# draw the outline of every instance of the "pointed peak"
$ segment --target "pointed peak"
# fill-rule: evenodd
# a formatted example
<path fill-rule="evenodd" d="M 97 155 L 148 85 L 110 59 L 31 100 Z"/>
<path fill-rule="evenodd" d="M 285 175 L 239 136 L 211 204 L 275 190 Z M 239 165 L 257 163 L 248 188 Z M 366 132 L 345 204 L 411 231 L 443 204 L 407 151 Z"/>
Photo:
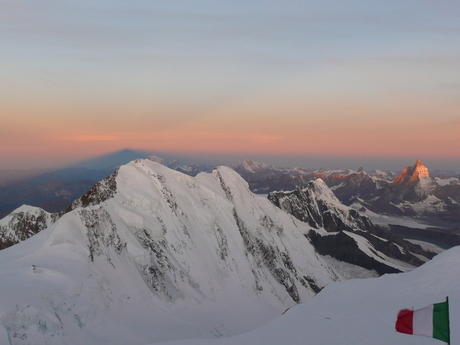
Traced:
<path fill-rule="evenodd" d="M 363 167 L 360 167 L 357 171 L 357 173 L 365 173 L 365 171 Z"/>
<path fill-rule="evenodd" d="M 333 193 L 324 181 L 323 179 L 319 178 L 316 179 L 311 181 L 310 180 L 307 184 L 307 188 L 309 188 L 317 192 L 319 192 L 322 194 L 326 193 L 327 194 L 333 194 Z"/>
<path fill-rule="evenodd" d="M 323 179 L 322 178 L 318 178 L 316 179 L 311 181 L 311 184 L 324 185 L 326 185 Z"/>
<path fill-rule="evenodd" d="M 423 164 L 418 158 L 417 160 L 412 170 L 413 170 L 413 174 L 416 174 L 420 178 L 429 176 L 429 172 L 427 167 L 423 165 Z"/>
<path fill-rule="evenodd" d="M 402 184 L 414 182 L 418 181 L 423 178 L 431 178 L 428 169 L 418 158 L 414 166 L 409 166 L 403 169 L 403 171 L 397 176 L 393 182 L 393 184 Z"/>
<path fill-rule="evenodd" d="M 414 166 L 415 167 L 419 167 L 424 166 L 422 162 L 418 159 L 417 160 Z"/>

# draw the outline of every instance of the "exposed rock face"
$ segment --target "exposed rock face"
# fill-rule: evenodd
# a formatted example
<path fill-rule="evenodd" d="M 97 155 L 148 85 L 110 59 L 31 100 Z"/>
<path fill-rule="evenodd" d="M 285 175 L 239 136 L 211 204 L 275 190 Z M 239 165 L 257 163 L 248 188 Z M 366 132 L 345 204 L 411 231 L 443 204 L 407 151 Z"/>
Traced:
<path fill-rule="evenodd" d="M 348 205 L 358 198 L 365 200 L 369 200 L 378 198 L 382 196 L 388 183 L 384 178 L 366 173 L 362 167 L 357 172 L 346 175 L 335 176 L 333 175 L 327 176 L 323 179 L 329 187 L 334 191 L 334 193 L 341 202 Z"/>
<path fill-rule="evenodd" d="M 61 214 L 64 214 L 78 207 L 86 207 L 92 205 L 96 205 L 101 203 L 109 199 L 114 197 L 117 188 L 116 179 L 118 172 L 119 171 L 115 171 L 114 173 L 98 182 L 88 191 L 80 198 L 73 201 L 71 205 Z"/>
<path fill-rule="evenodd" d="M 308 235 L 318 252 L 323 255 L 329 255 L 341 261 L 347 262 L 376 272 L 380 275 L 387 273 L 395 273 L 402 272 L 401 268 L 395 267 L 392 263 L 393 260 L 398 260 L 409 264 L 417 268 L 437 254 L 425 251 L 419 246 L 406 241 L 399 237 L 380 231 L 379 236 L 370 232 L 357 230 L 352 232 L 342 231 L 336 234 L 327 236 L 323 236 L 312 230 Z"/>
<path fill-rule="evenodd" d="M 358 244 L 354 238 L 348 232 L 340 232 L 333 236 L 322 236 L 315 232 L 311 232 L 309 236 L 319 253 L 323 255 L 329 255 L 341 261 L 347 262 L 376 272 L 380 275 L 387 273 L 398 273 L 403 272 L 399 269 L 391 266 L 383 262 L 377 260 L 360 249 Z"/>
<path fill-rule="evenodd" d="M 340 202 L 322 180 L 318 180 L 309 182 L 304 189 L 297 189 L 291 192 L 273 192 L 268 195 L 268 199 L 277 206 L 302 221 L 307 223 L 313 228 L 308 235 L 318 252 L 323 255 L 329 255 L 339 260 L 363 267 L 370 270 L 374 270 L 379 274 L 401 272 L 401 268 L 395 265 L 396 260 L 401 261 L 413 266 L 419 266 L 433 257 L 434 253 L 426 252 L 420 247 L 386 232 L 376 226 L 366 217 L 362 216 L 356 211 L 340 203 Z M 325 230 L 333 234 L 324 234 Z"/>
<path fill-rule="evenodd" d="M 401 173 L 397 176 L 393 182 L 393 184 L 405 184 L 413 182 L 419 182 L 419 180 L 424 178 L 431 177 L 428 170 L 418 158 L 416 163 L 412 166 L 405 167 Z"/>
<path fill-rule="evenodd" d="M 317 229 L 322 228 L 330 232 L 335 232 L 343 230 L 364 229 L 368 229 L 374 226 L 367 217 L 363 217 L 356 211 L 343 205 L 334 194 L 320 178 L 316 180 L 308 182 L 305 188 L 287 192 L 273 192 L 268 195 L 268 199 L 275 205 L 285 211 L 293 215 L 298 219 L 309 224 L 312 227 Z"/>
<path fill-rule="evenodd" d="M 414 166 L 405 167 L 401 173 L 396 177 L 392 184 L 393 186 L 393 195 L 392 199 L 396 201 L 398 199 L 413 203 L 422 201 L 431 195 L 436 197 L 442 200 L 447 198 L 440 185 L 430 176 L 428 169 L 424 166 L 420 160 L 417 160 Z"/>
<path fill-rule="evenodd" d="M 460 182 L 456 184 L 451 184 L 443 186 L 443 189 L 447 196 L 454 200 L 458 203 L 460 203 Z"/>
<path fill-rule="evenodd" d="M 416 228 L 408 227 L 400 225 L 396 225 L 390 224 L 390 229 L 391 233 L 407 238 L 416 239 L 422 239 L 428 242 L 434 243 L 442 248 L 447 249 L 460 245 L 460 236 L 450 231 L 438 228 Z"/>
<path fill-rule="evenodd" d="M 111 263 L 111 256 L 108 250 L 110 248 L 115 250 L 117 254 L 121 254 L 123 249 L 126 248 L 126 243 L 121 240 L 116 227 L 109 214 L 104 208 L 89 209 L 83 208 L 76 212 L 80 220 L 87 230 L 86 235 L 88 242 L 89 257 L 91 261 L 95 261 L 95 257 L 103 256 L 107 261 Z"/>
<path fill-rule="evenodd" d="M 424 166 L 419 159 L 414 166 L 405 168 L 399 176 L 394 180 L 388 193 L 374 204 L 383 204 L 385 203 L 394 205 L 400 209 L 405 215 L 420 217 L 429 217 L 449 222 L 460 222 L 460 205 L 456 202 L 447 196 L 445 192 L 435 179 L 430 176 L 428 169 Z"/>
<path fill-rule="evenodd" d="M 439 176 L 435 177 L 436 182 L 442 187 L 446 195 L 450 198 L 458 203 L 460 203 L 460 175 L 451 175 L 447 176 Z"/>
<path fill-rule="evenodd" d="M 25 240 L 39 232 L 47 227 L 55 221 L 57 217 L 47 212 L 40 208 L 23 205 L 4 218 L 0 220 L 0 250 Z"/>
<path fill-rule="evenodd" d="M 111 175 L 95 184 L 93 187 L 80 198 L 75 200 L 66 210 L 59 213 L 49 213 L 42 209 L 37 207 L 23 205 L 2 219 L 0 221 L 0 250 L 6 248 L 23 241 L 38 233 L 52 224 L 65 214 L 79 207 L 85 207 L 98 204 L 114 197 L 116 190 L 116 181 L 117 171 Z"/>

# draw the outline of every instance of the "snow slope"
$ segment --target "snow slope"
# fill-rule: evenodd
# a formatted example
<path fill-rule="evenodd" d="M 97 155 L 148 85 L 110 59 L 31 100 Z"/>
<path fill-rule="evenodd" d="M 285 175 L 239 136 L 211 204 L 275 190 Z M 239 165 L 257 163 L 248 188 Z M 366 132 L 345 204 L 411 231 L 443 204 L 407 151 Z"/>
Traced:
<path fill-rule="evenodd" d="M 432 303 L 443 302 L 448 295 L 450 302 L 451 344 L 458 344 L 460 340 L 460 290 L 459 286 L 460 268 L 460 247 L 455 247 L 441 254 L 422 266 L 408 273 L 390 274 L 377 278 L 352 280 L 330 284 L 319 294 L 309 301 L 292 308 L 283 315 L 262 327 L 242 335 L 224 339 L 206 340 L 186 340 L 161 343 L 163 345 L 236 345 L 244 344 L 259 345 L 275 345 L 284 344 L 295 345 L 316 344 L 341 345 L 345 344 L 362 345 L 419 345 L 442 344 L 438 341 L 430 338 L 408 335 L 395 332 L 394 327 L 398 310 L 406 308 L 420 308 Z"/>
<path fill-rule="evenodd" d="M 287 309 L 314 296 L 319 289 L 339 278 L 316 252 L 304 234 L 308 231 L 308 226 L 278 209 L 267 200 L 251 193 L 245 181 L 230 168 L 220 167 L 211 173 L 202 173 L 193 178 L 148 160 L 138 160 L 121 167 L 118 172 L 97 184 L 52 225 L 29 239 L 0 252 L 0 344 L 140 344 L 178 338 L 209 338 L 233 335 L 251 330 L 279 316 Z"/>

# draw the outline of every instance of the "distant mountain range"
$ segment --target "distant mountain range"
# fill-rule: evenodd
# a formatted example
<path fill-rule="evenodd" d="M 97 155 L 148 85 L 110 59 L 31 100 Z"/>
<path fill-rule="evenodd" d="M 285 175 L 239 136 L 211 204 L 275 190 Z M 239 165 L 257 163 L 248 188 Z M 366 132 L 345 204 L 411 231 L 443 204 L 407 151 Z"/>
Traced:
<path fill-rule="evenodd" d="M 247 180 L 252 191 L 260 193 L 268 193 L 274 191 L 287 191 L 303 187 L 310 181 L 321 178 L 335 194 L 342 203 L 363 211 L 369 210 L 375 213 L 423 218 L 432 218 L 456 224 L 460 223 L 460 177 L 439 177 L 433 178 L 421 161 L 417 160 L 414 166 L 405 167 L 401 173 L 376 171 L 368 173 L 361 168 L 355 171 L 349 169 L 333 170 L 317 170 L 293 168 L 279 168 L 249 161 L 236 164 L 232 167 Z"/>
<path fill-rule="evenodd" d="M 254 193 L 265 194 L 274 191 L 289 191 L 306 185 L 309 181 L 321 178 L 334 192 L 341 202 L 347 205 L 367 209 L 380 214 L 406 215 L 420 217 L 426 216 L 444 220 L 448 222 L 459 222 L 460 216 L 456 216 L 460 200 L 460 176 L 452 172 L 438 171 L 438 177 L 425 176 L 422 180 L 423 185 L 403 179 L 398 183 L 393 183 L 398 174 L 394 172 L 375 171 L 367 173 L 361 168 L 356 171 L 349 169 L 328 170 L 324 169 L 277 167 L 248 160 L 230 165 L 249 183 L 249 187 Z M 181 165 L 177 160 L 155 156 L 145 151 L 123 150 L 116 153 L 80 163 L 65 169 L 50 171 L 33 176 L 17 174 L 18 179 L 0 183 L 0 218 L 5 216 L 21 205 L 26 204 L 40 207 L 49 212 L 59 212 L 67 208 L 72 201 L 82 196 L 93 184 L 111 174 L 121 165 L 138 158 L 148 158 L 172 169 L 194 176 L 200 172 L 210 172 L 216 165 L 197 164 Z M 431 197 L 415 202 L 414 197 L 423 190 L 428 188 L 429 183 L 434 190 L 426 191 Z M 406 175 L 413 170 L 406 168 L 403 173 Z M 440 199 L 437 203 L 433 198 Z M 416 187 L 419 192 L 415 192 Z"/>

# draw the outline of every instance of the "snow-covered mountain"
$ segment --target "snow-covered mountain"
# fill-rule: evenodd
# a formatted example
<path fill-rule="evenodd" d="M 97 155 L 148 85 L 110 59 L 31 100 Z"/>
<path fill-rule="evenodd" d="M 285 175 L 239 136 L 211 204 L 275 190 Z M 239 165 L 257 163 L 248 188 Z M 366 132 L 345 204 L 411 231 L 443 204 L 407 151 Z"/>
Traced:
<path fill-rule="evenodd" d="M 126 149 L 79 163 L 73 166 L 55 170 L 0 170 L 0 218 L 4 217 L 23 204 L 32 205 L 42 208 L 48 212 L 59 213 L 66 209 L 72 201 L 81 196 L 98 181 L 112 174 L 122 165 L 139 158 L 147 158 L 176 170 L 195 177 L 200 172 L 211 172 L 217 165 L 197 164 L 182 165 L 177 160 L 156 156 L 149 152 Z"/>
<path fill-rule="evenodd" d="M 307 168 L 298 168 L 278 167 L 248 160 L 230 165 L 232 168 L 249 183 L 249 187 L 253 192 L 261 194 L 276 190 L 290 190 L 294 188 L 298 185 L 302 185 L 311 179 L 309 176 L 311 175 L 313 171 Z"/>
<path fill-rule="evenodd" d="M 379 274 L 401 272 L 422 264 L 432 258 L 436 254 L 424 250 L 420 247 L 386 232 L 372 223 L 368 217 L 360 215 L 357 211 L 342 204 L 333 193 L 321 179 L 317 179 L 308 183 L 304 188 L 288 192 L 273 192 L 268 195 L 268 199 L 281 209 L 291 214 L 298 219 L 309 224 L 312 228 L 308 235 L 320 254 L 328 255 L 341 261 L 356 265 L 368 270 L 373 270 Z"/>
<path fill-rule="evenodd" d="M 373 193 L 383 185 L 390 183 L 395 178 L 396 174 L 392 172 L 374 171 L 367 174 L 362 167 L 356 171 L 351 169 L 320 169 L 314 170 L 307 168 L 299 168 L 277 167 L 248 160 L 239 163 L 233 164 L 232 168 L 240 174 L 249 184 L 252 191 L 258 193 L 268 193 L 274 191 L 287 191 L 302 187 L 310 181 L 320 178 L 324 180 L 329 187 L 333 189 L 336 194 L 343 203 L 358 197 L 365 197 Z"/>
<path fill-rule="evenodd" d="M 369 173 L 369 174 L 380 180 L 384 180 L 390 182 L 391 182 L 396 178 L 398 174 L 394 172 L 390 171 L 386 171 L 376 170 Z"/>
<path fill-rule="evenodd" d="M 57 216 L 49 213 L 40 208 L 23 205 L 18 208 L 8 215 L 0 220 L 0 250 L 25 240 L 36 234 L 50 225 L 56 220 Z"/>
<path fill-rule="evenodd" d="M 390 192 L 382 198 L 383 201 L 390 203 L 396 206 L 406 215 L 432 217 L 448 221 L 460 221 L 460 205 L 446 195 L 444 191 L 434 178 L 432 178 L 428 170 L 419 159 L 414 165 L 404 168 L 400 175 L 393 181 Z"/>
<path fill-rule="evenodd" d="M 417 160 L 415 164 L 412 166 L 405 167 L 402 172 L 398 175 L 392 183 L 394 187 L 393 195 L 393 199 L 399 198 L 410 203 L 415 203 L 423 201 L 432 196 L 441 200 L 447 197 L 440 186 L 435 179 L 431 177 L 427 167 L 425 167 L 421 161 Z"/>
<path fill-rule="evenodd" d="M 366 229 L 373 227 L 373 225 L 367 217 L 362 216 L 355 210 L 345 206 L 339 201 L 330 188 L 326 185 L 322 179 L 318 179 L 313 181 L 308 182 L 304 188 L 299 188 L 292 191 L 273 192 L 269 193 L 268 198 L 271 202 L 283 210 L 293 215 L 298 219 L 307 223 L 312 227 L 316 229 L 322 228 L 329 232 L 335 232 L 343 230 Z"/>
<path fill-rule="evenodd" d="M 268 165 L 264 163 L 255 162 L 248 159 L 241 162 L 236 163 L 231 165 L 232 168 L 240 174 L 243 178 L 248 179 L 262 180 L 268 177 L 273 177 L 280 176 L 284 174 L 293 176 L 302 175 L 308 175 L 312 173 L 312 169 L 298 167 L 294 168 L 284 167 L 277 167 L 272 165 Z"/>
<path fill-rule="evenodd" d="M 358 169 L 358 170 L 347 175 L 327 175 L 323 177 L 325 182 L 333 191 L 340 201 L 348 205 L 351 204 L 354 200 L 358 199 L 370 200 L 378 198 L 385 192 L 385 187 L 389 184 L 388 179 L 392 174 L 379 172 L 368 173 L 362 168 Z"/>
<path fill-rule="evenodd" d="M 454 198 L 450 198 L 438 182 L 443 180 L 432 178 L 428 170 L 418 159 L 415 164 L 407 167 L 391 181 L 392 173 L 385 173 L 379 172 L 367 173 L 362 169 L 347 176 L 340 177 L 332 176 L 324 176 L 324 180 L 340 200 L 347 205 L 353 205 L 355 209 L 369 210 L 377 214 L 381 214 L 397 216 L 407 216 L 425 219 L 429 217 L 433 219 L 454 223 L 460 221 L 460 207 Z M 453 182 L 452 194 L 455 195 L 455 180 L 448 180 Z"/>
<path fill-rule="evenodd" d="M 460 176 L 456 176 L 458 177 L 436 177 L 435 179 L 438 184 L 442 187 L 446 195 L 457 202 L 460 203 Z"/>
<path fill-rule="evenodd" d="M 140 344 L 183 337 L 194 338 L 207 338 L 227 336 L 245 332 L 266 323 L 297 303 L 310 299 L 326 285 L 339 279 L 333 269 L 319 256 L 306 235 L 310 227 L 277 208 L 266 199 L 250 193 L 246 182 L 230 168 L 223 167 L 191 177 L 148 160 L 138 160 L 120 167 L 117 173 L 100 182 L 75 203 L 53 224 L 27 240 L 1 251 L 0 258 L 0 344 Z"/>
<path fill-rule="evenodd" d="M 455 247 L 437 256 L 433 260 L 410 272 L 399 274 L 389 274 L 373 279 L 358 279 L 330 284 L 312 299 L 287 311 L 284 315 L 257 329 L 241 335 L 224 339 L 208 340 L 197 339 L 168 342 L 167 345 L 238 345 L 242 344 L 261 345 L 274 345 L 285 344 L 294 345 L 317 344 L 340 345 L 346 344 L 361 345 L 373 344 L 378 345 L 431 345 L 443 343 L 431 338 L 404 334 L 395 332 L 396 317 L 400 309 L 421 308 L 433 303 L 443 302 L 448 295 L 449 297 L 451 344 L 460 343 L 460 290 L 459 286 L 460 266 L 460 247 Z"/>
<path fill-rule="evenodd" d="M 159 163 L 167 167 L 183 173 L 191 176 L 195 176 L 201 172 L 211 172 L 215 167 L 215 165 L 197 164 L 182 165 L 176 160 L 164 158 L 154 155 L 147 158 L 150 160 Z"/>

